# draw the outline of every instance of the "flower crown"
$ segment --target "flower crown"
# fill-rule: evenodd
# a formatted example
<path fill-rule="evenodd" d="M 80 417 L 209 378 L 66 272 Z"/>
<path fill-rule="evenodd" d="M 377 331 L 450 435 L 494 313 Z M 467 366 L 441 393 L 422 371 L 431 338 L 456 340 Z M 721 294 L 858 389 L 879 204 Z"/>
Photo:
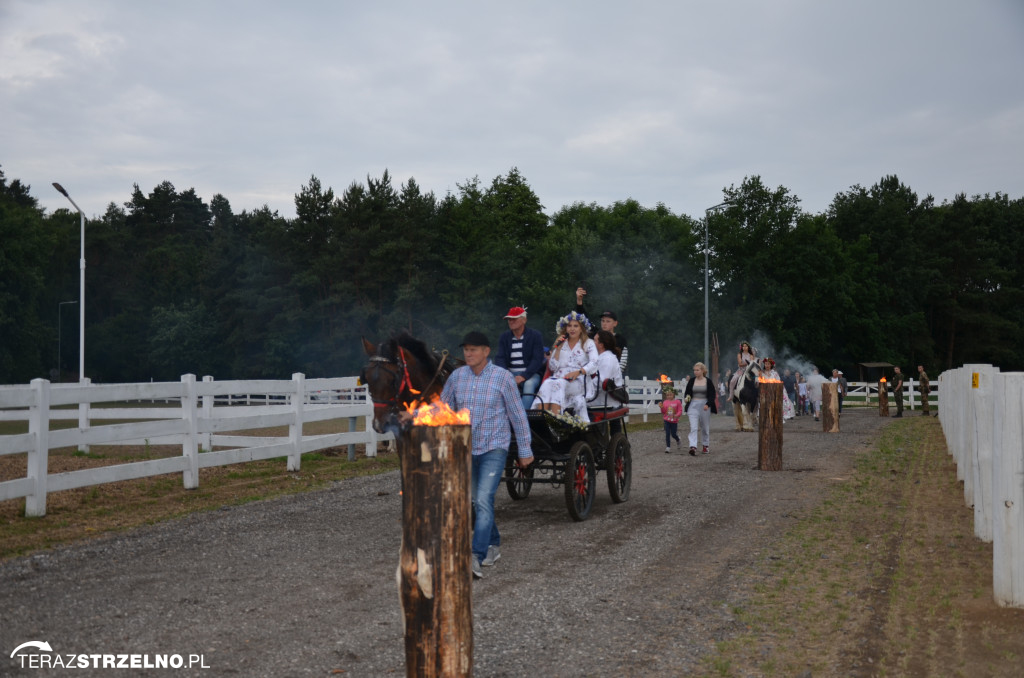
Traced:
<path fill-rule="evenodd" d="M 568 323 L 574 320 L 580 323 L 584 331 L 588 334 L 592 328 L 592 324 L 584 314 L 573 311 L 559 319 L 556 323 L 556 333 L 558 337 L 565 334 Z"/>

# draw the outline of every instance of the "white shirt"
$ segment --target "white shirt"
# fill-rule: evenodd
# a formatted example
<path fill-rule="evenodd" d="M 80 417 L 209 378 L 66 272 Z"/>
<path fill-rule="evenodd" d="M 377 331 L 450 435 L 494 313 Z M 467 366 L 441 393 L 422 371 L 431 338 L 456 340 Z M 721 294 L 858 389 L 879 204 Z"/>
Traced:
<path fill-rule="evenodd" d="M 601 388 L 606 379 L 611 379 L 615 386 L 619 387 L 623 385 L 623 379 L 619 362 L 612 351 L 607 350 L 599 353 L 597 362 L 596 385 L 588 402 L 593 406 L 601 407 L 610 406 L 618 406 L 620 402 L 613 398 L 609 398 L 607 392 Z"/>

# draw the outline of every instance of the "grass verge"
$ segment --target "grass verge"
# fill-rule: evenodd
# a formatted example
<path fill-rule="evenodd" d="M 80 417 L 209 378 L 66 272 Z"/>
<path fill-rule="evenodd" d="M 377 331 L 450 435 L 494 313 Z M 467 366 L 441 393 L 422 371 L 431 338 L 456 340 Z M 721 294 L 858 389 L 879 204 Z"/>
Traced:
<path fill-rule="evenodd" d="M 939 422 L 933 418 L 908 418 L 886 427 L 877 446 L 858 457 L 853 478 L 834 487 L 826 501 L 806 514 L 746 575 L 751 583 L 749 597 L 734 604 L 733 613 L 748 627 L 746 633 L 719 644 L 702 664 L 705 676 L 1024 676 L 1024 610 L 996 607 L 992 593 L 992 546 L 973 537 L 973 510 L 964 506 L 962 485 L 956 481 L 956 467 L 947 451 Z"/>

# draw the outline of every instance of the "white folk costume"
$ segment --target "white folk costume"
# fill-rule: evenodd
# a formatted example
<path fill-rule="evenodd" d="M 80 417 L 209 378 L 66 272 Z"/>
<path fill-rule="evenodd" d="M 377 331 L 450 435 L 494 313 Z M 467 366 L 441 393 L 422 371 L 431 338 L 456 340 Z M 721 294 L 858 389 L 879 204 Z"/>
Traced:
<path fill-rule="evenodd" d="M 585 315 L 573 312 L 558 321 L 557 327 L 560 338 L 565 335 L 565 328 L 570 320 L 575 320 L 581 324 L 583 331 L 575 346 L 570 347 L 567 339 L 553 349 L 548 365 L 551 376 L 542 383 L 531 409 L 539 409 L 542 404 L 558 405 L 563 411 L 567 408 L 574 408 L 576 416 L 585 421 L 589 421 L 586 406 L 586 384 L 589 377 L 598 371 L 598 354 L 595 342 L 586 335 L 591 325 Z M 577 371 L 582 372 L 578 377 L 570 381 L 564 378 L 569 374 Z"/>

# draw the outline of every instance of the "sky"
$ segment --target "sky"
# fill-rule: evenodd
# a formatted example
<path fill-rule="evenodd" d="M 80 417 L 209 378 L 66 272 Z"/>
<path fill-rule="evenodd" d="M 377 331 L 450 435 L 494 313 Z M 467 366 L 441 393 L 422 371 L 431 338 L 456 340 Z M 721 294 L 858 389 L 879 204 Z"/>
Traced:
<path fill-rule="evenodd" d="M 90 219 L 128 201 L 136 183 L 145 194 L 165 180 L 181 191 L 193 188 L 205 202 L 222 193 L 237 213 L 265 206 L 293 218 L 295 194 L 314 176 L 337 193 L 389 171 L 396 189 L 410 179 L 440 198 L 477 177 L 484 186 L 516 167 L 550 214 L 576 202 L 607 206 L 626 199 L 698 218 L 723 199 L 723 190 L 758 175 L 768 188 L 785 187 L 809 213 L 825 212 L 836 195 L 894 174 L 923 199 L 1002 192 L 1014 200 L 1024 195 L 1024 0 L 682 0 L 473 2 L 200 0 L 0 0 L 0 166 L 8 180 L 21 179 L 48 212 L 71 205 L 49 185 L 59 181 Z"/>

